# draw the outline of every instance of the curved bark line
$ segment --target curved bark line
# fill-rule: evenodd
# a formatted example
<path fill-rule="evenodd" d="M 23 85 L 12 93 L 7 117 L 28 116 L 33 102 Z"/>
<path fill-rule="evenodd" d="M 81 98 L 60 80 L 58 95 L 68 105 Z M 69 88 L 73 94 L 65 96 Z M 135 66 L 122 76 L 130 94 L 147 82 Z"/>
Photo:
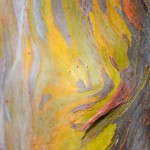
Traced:
<path fill-rule="evenodd" d="M 26 149 L 37 150 L 41 149 L 64 150 L 72 149 L 76 150 L 81 149 L 128 149 L 142 149 L 147 150 L 149 145 L 148 138 L 149 118 L 147 118 L 149 110 L 149 89 L 150 57 L 149 52 L 150 26 L 149 5 L 148 0 L 53 0 L 25 0 L 21 1 L 17 0 L 0 0 L 0 113 L 0 149 L 22 150 Z"/>
<path fill-rule="evenodd" d="M 46 27 L 42 17 L 41 10 L 41 1 L 43 0 L 33 0 L 33 3 L 34 15 L 36 27 L 36 29 L 40 37 L 44 40 L 46 40 Z"/>
<path fill-rule="evenodd" d="M 140 72 L 142 73 L 145 69 L 145 63 L 144 66 L 139 62 L 141 62 L 139 54 L 140 52 L 140 50 L 136 52 L 138 53 L 137 60 L 137 66 L 133 67 L 130 64 L 128 69 L 126 69 L 126 73 L 124 72 L 120 73 L 125 77 L 122 78 L 124 86 L 123 85 L 120 91 L 120 86 L 118 86 L 118 90 L 115 92 L 120 94 L 117 94 L 116 98 L 113 98 L 103 107 L 88 121 L 85 124 L 81 130 L 81 131 L 86 129 L 91 125 L 98 119 L 104 115 L 117 106 L 123 103 L 126 103 L 129 99 L 129 98 L 134 91 L 136 86 L 138 82 L 139 81 L 135 81 L 140 79 L 141 78 L 137 78 L 136 75 L 136 74 L 140 74 L 137 72 L 136 71 L 135 78 L 131 75 L 134 74 L 129 72 L 133 72 L 134 68 L 137 69 L 140 65 Z M 135 24 L 133 22 L 134 18 L 136 18 L 133 16 L 132 15 L 132 11 L 137 11 L 136 7 L 138 7 L 138 4 L 134 3 L 132 5 L 132 2 L 128 1 L 127 2 L 123 1 L 124 2 L 124 6 L 125 12 L 126 13 L 128 18 L 135 27 L 139 30 L 143 29 L 142 28 Z M 130 16 L 131 17 L 133 18 L 133 20 L 130 20 Z M 141 22 L 141 20 L 137 19 L 137 21 Z M 143 42 L 141 38 L 141 45 Z M 142 77 L 143 75 L 143 74 L 139 76 Z M 140 15 L 142 15 L 141 13 Z M 119 93 L 118 91 L 119 89 Z M 132 9 L 133 8 L 135 9 Z M 143 61 L 142 62 L 143 64 Z"/>

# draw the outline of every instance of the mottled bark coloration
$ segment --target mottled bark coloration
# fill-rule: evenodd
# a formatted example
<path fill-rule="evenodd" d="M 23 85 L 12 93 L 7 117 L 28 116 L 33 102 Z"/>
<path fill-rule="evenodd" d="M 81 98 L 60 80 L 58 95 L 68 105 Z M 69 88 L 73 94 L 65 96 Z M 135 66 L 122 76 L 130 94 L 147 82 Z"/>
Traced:
<path fill-rule="evenodd" d="M 85 150 L 104 150 L 108 149 L 115 150 L 150 150 L 150 144 L 150 59 L 150 0 L 0 0 L 0 150 Z"/>

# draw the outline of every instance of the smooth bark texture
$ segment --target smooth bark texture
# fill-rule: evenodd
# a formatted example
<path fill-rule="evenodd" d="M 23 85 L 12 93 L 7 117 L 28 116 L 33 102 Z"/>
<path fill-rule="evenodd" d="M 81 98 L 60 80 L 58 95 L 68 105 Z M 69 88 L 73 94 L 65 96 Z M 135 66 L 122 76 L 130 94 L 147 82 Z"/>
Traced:
<path fill-rule="evenodd" d="M 84 149 L 89 150 L 104 150 L 108 149 L 117 150 L 150 150 L 150 144 L 150 59 L 150 4 L 149 0 L 0 0 L 0 150 L 80 150 Z"/>

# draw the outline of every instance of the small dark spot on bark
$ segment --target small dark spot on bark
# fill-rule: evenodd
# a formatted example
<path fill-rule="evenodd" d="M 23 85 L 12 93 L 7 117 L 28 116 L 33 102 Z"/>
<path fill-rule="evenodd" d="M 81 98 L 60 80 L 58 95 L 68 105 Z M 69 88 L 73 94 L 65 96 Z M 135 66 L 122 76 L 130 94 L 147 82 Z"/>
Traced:
<path fill-rule="evenodd" d="M 28 55 L 31 55 L 31 52 L 28 52 Z"/>

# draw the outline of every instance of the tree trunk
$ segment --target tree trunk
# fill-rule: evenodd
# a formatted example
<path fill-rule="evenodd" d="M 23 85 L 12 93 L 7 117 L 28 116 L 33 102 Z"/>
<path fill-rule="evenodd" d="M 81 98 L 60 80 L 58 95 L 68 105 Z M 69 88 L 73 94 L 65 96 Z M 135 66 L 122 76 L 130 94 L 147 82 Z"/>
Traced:
<path fill-rule="evenodd" d="M 149 0 L 45 0 L 0 0 L 0 150 L 80 150 L 84 149 L 89 150 L 103 150 L 107 149 L 116 150 L 150 150 L 150 79 L 149 75 L 150 69 L 150 4 Z"/>

